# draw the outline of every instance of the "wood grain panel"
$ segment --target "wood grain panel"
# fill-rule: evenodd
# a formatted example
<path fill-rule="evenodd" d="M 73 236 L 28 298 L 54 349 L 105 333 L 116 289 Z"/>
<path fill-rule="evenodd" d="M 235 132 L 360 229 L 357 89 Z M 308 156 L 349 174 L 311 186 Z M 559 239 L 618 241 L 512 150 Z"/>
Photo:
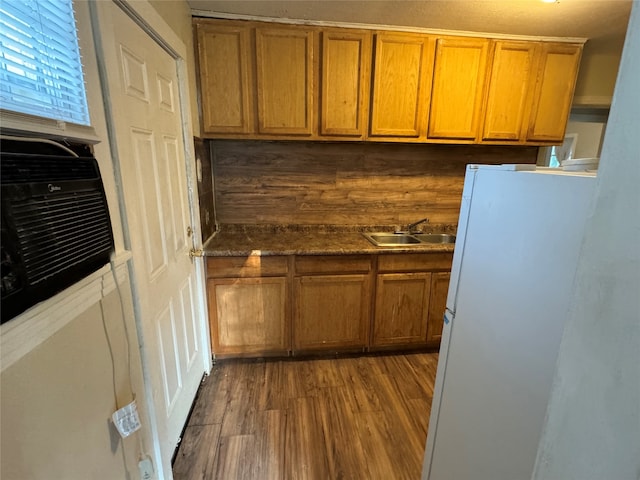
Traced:
<path fill-rule="evenodd" d="M 527 136 L 528 141 L 537 141 L 562 142 L 563 140 L 570 109 L 582 51 L 582 45 L 556 44 L 543 44 L 540 61 L 540 69 L 537 80 L 534 99 L 534 105 L 532 109 Z"/>
<path fill-rule="evenodd" d="M 296 277 L 294 281 L 295 300 L 293 330 L 293 351 L 364 349 L 367 344 L 370 306 L 370 275 L 319 275 Z"/>
<path fill-rule="evenodd" d="M 420 254 L 384 255 L 379 255 L 378 260 L 378 271 L 383 272 L 406 272 L 430 270 L 450 270 L 452 265 L 453 253 L 418 253 Z"/>
<path fill-rule="evenodd" d="M 274 134 L 311 135 L 314 129 L 312 124 L 314 108 L 313 89 L 313 34 L 311 30 L 290 26 L 282 26 L 276 27 L 267 26 L 256 28 L 256 69 L 257 79 L 258 125 L 259 133 Z"/>
<path fill-rule="evenodd" d="M 371 61 L 371 33 L 340 29 L 338 30 L 323 30 L 322 35 L 322 62 L 320 134 L 330 136 L 349 136 L 363 138 L 368 109 L 369 72 Z"/>
<path fill-rule="evenodd" d="M 325 452 L 325 440 L 317 398 L 312 397 L 304 397 L 291 400 L 289 411 L 286 434 L 285 478 L 290 479 L 312 480 L 330 478 L 328 461 Z"/>
<path fill-rule="evenodd" d="M 263 257 L 255 255 L 250 256 L 236 257 L 207 257 L 207 277 L 212 278 L 237 277 L 252 277 L 286 275 L 288 268 L 288 258 L 284 256 Z"/>
<path fill-rule="evenodd" d="M 431 273 L 406 273 L 402 274 L 378 274 L 377 282 L 375 315 L 373 329 L 373 337 L 371 343 L 373 347 L 396 345 L 425 345 L 427 335 L 427 321 L 431 284 Z"/>
<path fill-rule="evenodd" d="M 371 271 L 372 261 L 370 256 L 359 256 L 348 255 L 344 256 L 296 256 L 295 261 L 295 275 L 315 273 L 319 274 L 328 273 L 367 273 Z"/>
<path fill-rule="evenodd" d="M 530 97 L 535 79 L 533 71 L 536 47 L 536 43 L 524 42 L 496 41 L 489 83 L 483 132 L 483 140 L 509 140 L 513 141 L 524 140 L 523 126 L 528 110 L 527 106 L 530 102 Z"/>
<path fill-rule="evenodd" d="M 253 129 L 253 108 L 250 83 L 252 78 L 251 63 L 249 59 L 250 37 L 250 30 L 244 25 L 209 20 L 196 22 L 197 41 L 199 60 L 201 102 L 203 133 L 250 133 Z"/>
<path fill-rule="evenodd" d="M 215 354 L 260 353 L 271 352 L 286 353 L 289 347 L 287 278 L 283 277 L 264 278 L 212 279 L 208 280 L 208 291 L 212 345 Z"/>
<path fill-rule="evenodd" d="M 220 411 L 214 424 L 196 425 L 189 421 L 173 467 L 174 478 L 183 480 L 200 479 L 223 480 L 240 478 L 255 479 L 369 479 L 373 480 L 418 479 L 420 475 L 438 355 L 421 353 L 408 355 L 385 355 L 305 360 L 227 360 L 216 363 L 198 394 L 197 407 L 203 410 L 208 407 Z"/>
<path fill-rule="evenodd" d="M 180 445 L 180 451 L 175 460 L 173 467 L 173 478 L 176 480 L 190 480 L 196 478 L 213 478 L 216 473 L 218 458 L 218 449 L 221 424 L 214 425 L 192 426 L 187 426 L 184 433 L 183 440 Z"/>
<path fill-rule="evenodd" d="M 442 334 L 443 323 L 450 278 L 450 272 L 437 272 L 432 274 L 428 324 L 427 333 L 427 341 L 435 345 L 440 343 Z"/>
<path fill-rule="evenodd" d="M 430 67 L 433 54 L 433 38 L 422 35 L 377 33 L 375 41 L 375 59 L 372 95 L 370 136 L 408 137 L 424 137 L 424 108 L 428 103 L 428 80 L 431 76 L 424 70 Z"/>
<path fill-rule="evenodd" d="M 485 39 L 459 38 L 443 38 L 437 40 L 436 47 L 434 74 L 429 117 L 428 137 L 433 138 L 473 140 L 478 136 L 482 109 L 482 104 L 486 71 L 486 64 L 489 41 Z"/>
<path fill-rule="evenodd" d="M 214 141 L 212 149 L 214 160 L 216 209 L 219 223 L 252 224 L 284 223 L 301 224 L 374 225 L 404 225 L 428 216 L 432 223 L 457 223 L 466 165 L 470 163 L 494 164 L 509 163 L 536 163 L 537 147 L 420 145 L 292 142 Z"/>

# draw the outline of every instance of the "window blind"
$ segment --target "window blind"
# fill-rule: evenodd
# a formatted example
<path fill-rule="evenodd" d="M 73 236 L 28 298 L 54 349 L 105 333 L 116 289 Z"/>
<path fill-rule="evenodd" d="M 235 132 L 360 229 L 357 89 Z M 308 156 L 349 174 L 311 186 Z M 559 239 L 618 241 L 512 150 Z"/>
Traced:
<path fill-rule="evenodd" d="M 0 108 L 13 111 L 84 125 L 90 124 L 82 69 L 73 10 L 72 0 L 1 0 L 0 5 Z"/>

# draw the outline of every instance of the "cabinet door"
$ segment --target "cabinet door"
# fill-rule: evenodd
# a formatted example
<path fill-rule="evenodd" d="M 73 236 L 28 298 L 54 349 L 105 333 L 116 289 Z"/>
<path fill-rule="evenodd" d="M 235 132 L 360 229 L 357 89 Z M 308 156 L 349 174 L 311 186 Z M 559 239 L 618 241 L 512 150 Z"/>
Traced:
<path fill-rule="evenodd" d="M 482 140 L 488 140 L 519 141 L 523 138 L 531 95 L 535 80 L 533 73 L 536 47 L 536 43 L 528 42 L 495 41 L 495 46 L 488 90 Z"/>
<path fill-rule="evenodd" d="M 370 280 L 368 275 L 320 275 L 296 277 L 295 282 L 295 306 L 293 330 L 293 351 L 306 350 L 325 350 L 364 349 L 367 344 L 370 306 Z"/>
<path fill-rule="evenodd" d="M 322 31 L 321 115 L 320 120 L 320 135 L 364 137 L 365 132 L 366 114 L 368 110 L 369 72 L 371 60 L 371 34 L 367 32 L 353 32 L 341 30 Z"/>
<path fill-rule="evenodd" d="M 209 22 L 196 24 L 199 62 L 202 121 L 202 128 L 205 133 L 250 133 L 253 129 L 253 117 L 251 74 L 249 56 L 250 32 L 247 26 L 230 26 L 208 21 Z"/>
<path fill-rule="evenodd" d="M 481 116 L 483 112 L 483 97 L 489 41 L 485 39 L 457 38 L 442 38 L 437 40 L 428 134 L 429 138 L 442 139 L 474 140 L 479 136 Z"/>
<path fill-rule="evenodd" d="M 312 123 L 314 103 L 313 94 L 313 31 L 293 27 L 287 28 L 257 27 L 256 32 L 256 66 L 257 80 L 258 126 L 259 133 L 283 135 L 311 135 L 313 131 Z"/>
<path fill-rule="evenodd" d="M 582 48 L 582 45 L 564 44 L 543 44 L 541 52 L 532 110 L 527 135 L 527 141 L 545 141 L 562 143 L 571 106 Z"/>
<path fill-rule="evenodd" d="M 241 354 L 286 353 L 290 347 L 288 327 L 287 277 L 272 277 L 270 278 L 224 278 L 208 280 L 208 292 L 212 346 L 215 354 Z"/>
<path fill-rule="evenodd" d="M 377 278 L 377 287 L 372 346 L 390 346 L 394 345 L 411 346 L 426 344 L 427 336 L 427 323 L 431 284 L 431 273 L 407 273 L 405 274 L 379 274 Z"/>
<path fill-rule="evenodd" d="M 443 321 L 445 310 L 450 278 L 450 272 L 440 272 L 436 273 L 432 273 L 427 332 L 427 340 L 429 344 L 436 345 L 440 343 L 443 325 Z"/>
<path fill-rule="evenodd" d="M 426 106 L 428 102 L 429 79 L 433 56 L 433 39 L 422 35 L 408 35 L 377 33 L 375 41 L 375 61 L 374 65 L 370 136 L 411 137 L 424 137 Z"/>

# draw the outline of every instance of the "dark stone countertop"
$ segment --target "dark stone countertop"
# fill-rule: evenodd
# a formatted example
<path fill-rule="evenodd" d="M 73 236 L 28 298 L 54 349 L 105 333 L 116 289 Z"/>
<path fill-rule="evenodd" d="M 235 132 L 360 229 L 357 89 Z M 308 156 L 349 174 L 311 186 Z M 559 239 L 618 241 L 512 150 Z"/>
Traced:
<path fill-rule="evenodd" d="M 321 225 L 308 226 L 288 225 L 233 225 L 221 225 L 219 231 L 206 241 L 203 248 L 206 256 L 239 256 L 256 255 L 260 256 L 279 255 L 337 255 L 360 254 L 453 252 L 454 244 L 421 244 L 409 246 L 389 247 L 376 247 L 362 236 L 362 232 L 394 232 L 394 226 L 343 226 Z M 455 233 L 456 225 L 426 225 L 423 229 L 424 233 Z"/>

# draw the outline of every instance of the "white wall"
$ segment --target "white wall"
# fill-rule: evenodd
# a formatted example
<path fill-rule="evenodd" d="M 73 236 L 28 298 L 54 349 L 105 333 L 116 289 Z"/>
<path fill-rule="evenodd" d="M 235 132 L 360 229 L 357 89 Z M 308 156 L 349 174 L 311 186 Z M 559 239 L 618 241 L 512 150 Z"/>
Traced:
<path fill-rule="evenodd" d="M 130 282 L 125 267 L 121 267 L 125 277 L 121 283 L 122 299 L 113 288 L 105 289 L 110 277 L 108 271 L 88 286 L 80 287 L 86 279 L 1 326 L 2 348 L 2 367 L 0 377 L 0 476 L 3 480 L 112 479 L 139 478 L 137 463 L 140 456 L 153 452 L 153 441 L 145 405 L 141 363 L 134 319 Z M 94 151 L 103 179 L 119 258 L 126 258 L 112 159 L 110 151 L 87 0 L 74 0 L 92 126 L 100 141 Z M 130 376 L 143 424 L 142 429 L 126 439 L 121 439 L 110 422 L 111 413 L 132 400 Z M 23 133 L 37 132 L 40 125 L 27 125 Z M 27 332 L 35 335 L 15 334 L 21 327 L 28 324 Z M 130 343 L 130 365 L 128 359 L 127 338 Z"/>
<path fill-rule="evenodd" d="M 567 125 L 566 134 L 577 133 L 577 139 L 575 148 L 572 158 L 579 158 L 598 157 L 599 155 L 606 124 L 603 122 L 587 122 L 570 120 Z"/>
<path fill-rule="evenodd" d="M 128 470 L 136 479 L 138 457 L 143 451 L 151 451 L 151 442 L 143 429 L 125 440 L 121 439 L 110 422 L 110 416 L 117 409 L 132 400 L 128 379 L 129 369 L 119 297 L 115 289 L 37 347 L 2 371 L 0 396 L 1 428 L 1 453 L 0 476 L 3 480 L 96 479 L 126 479 Z M 141 393 L 142 379 L 134 326 L 130 322 L 129 329 L 133 328 L 131 360 L 134 389 Z M 122 287 L 126 315 L 132 320 L 131 301 L 127 280 Z M 144 397 L 138 395 L 137 402 L 144 418 Z M 108 346 L 105 327 L 112 342 L 113 360 Z"/>
<path fill-rule="evenodd" d="M 547 411 L 546 424 L 540 441 L 533 479 L 538 480 L 637 480 L 640 476 L 640 151 L 640 27 L 640 2 L 635 0 L 602 153 L 594 210 L 585 234 L 574 288 L 573 307 L 565 329 L 558 360 L 555 381 Z"/>

